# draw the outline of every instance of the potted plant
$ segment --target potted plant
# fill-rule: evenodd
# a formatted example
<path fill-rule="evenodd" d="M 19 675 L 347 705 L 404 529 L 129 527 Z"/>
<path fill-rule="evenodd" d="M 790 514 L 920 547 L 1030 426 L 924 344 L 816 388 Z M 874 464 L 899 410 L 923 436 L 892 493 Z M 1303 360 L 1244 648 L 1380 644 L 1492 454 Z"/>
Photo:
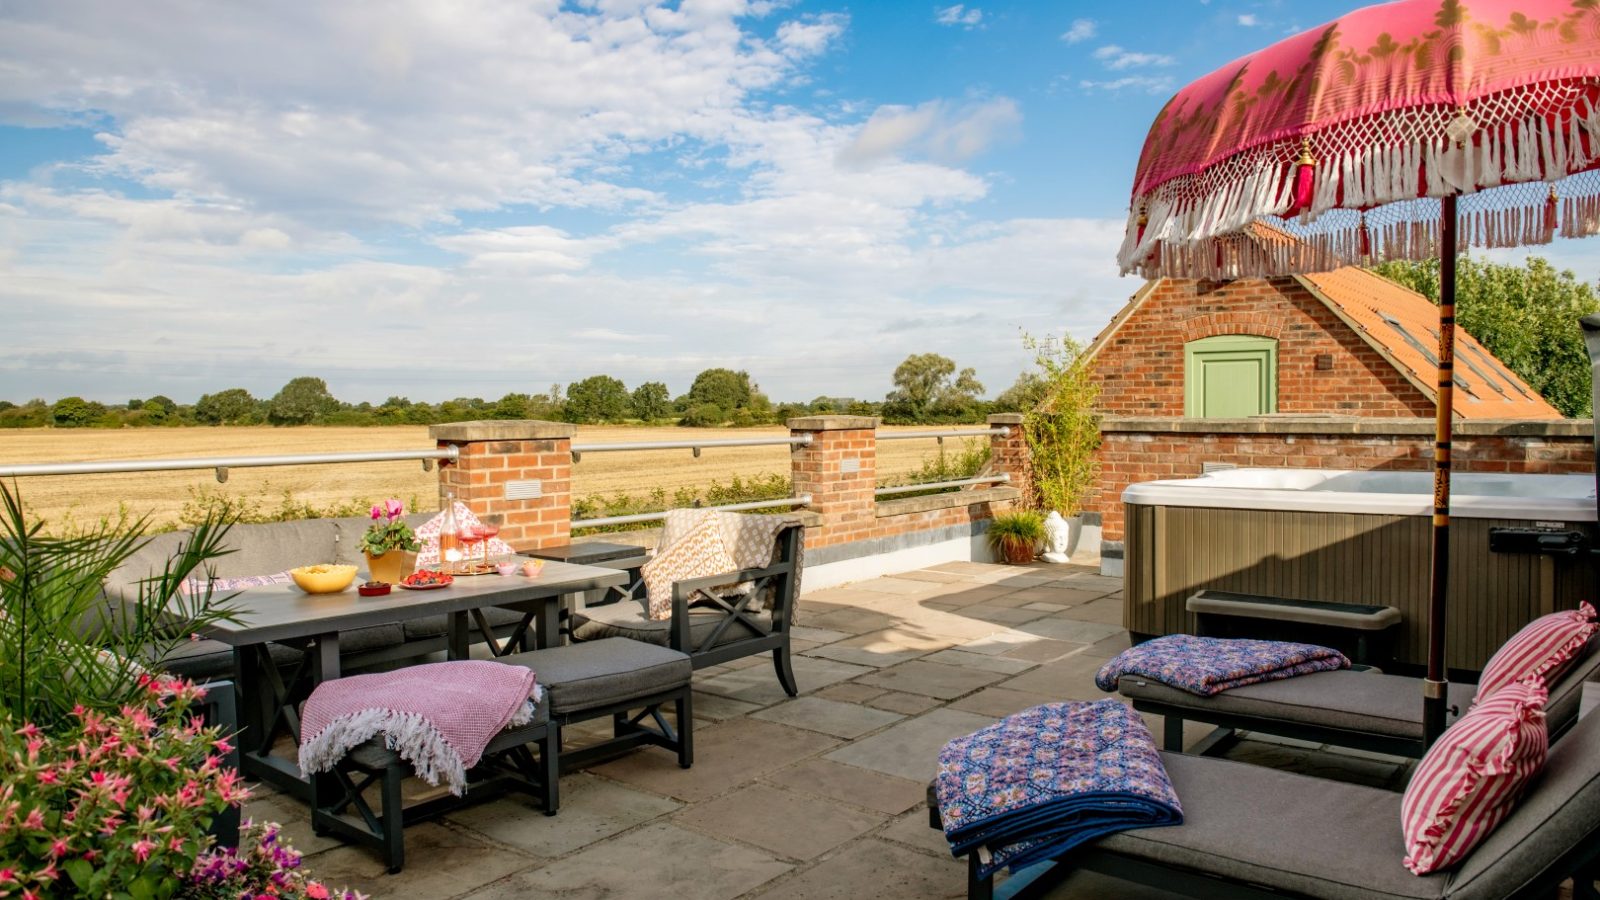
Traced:
<path fill-rule="evenodd" d="M 1083 353 L 1083 346 L 1069 337 L 1037 339 L 1024 335 L 1025 346 L 1034 351 L 1039 372 L 1036 382 L 1036 401 L 1024 412 L 1023 433 L 1029 447 L 1033 494 L 1042 509 L 1058 512 L 1067 520 L 1070 532 L 1066 554 L 1074 552 L 1081 532 L 1083 507 L 1097 484 L 1096 454 L 1100 443 L 1100 422 L 1094 408 L 1099 391 Z"/>
<path fill-rule="evenodd" d="M 361 539 L 362 549 L 367 561 L 370 580 L 396 584 L 414 570 L 420 545 L 413 530 L 403 519 L 404 507 L 398 499 L 391 498 L 370 508 L 371 523 Z"/>
<path fill-rule="evenodd" d="M 1018 565 L 1025 564 L 1033 560 L 1039 544 L 1045 536 L 1043 517 L 1037 512 L 1025 510 L 997 515 L 991 520 L 987 534 L 991 548 L 1009 564 Z"/>

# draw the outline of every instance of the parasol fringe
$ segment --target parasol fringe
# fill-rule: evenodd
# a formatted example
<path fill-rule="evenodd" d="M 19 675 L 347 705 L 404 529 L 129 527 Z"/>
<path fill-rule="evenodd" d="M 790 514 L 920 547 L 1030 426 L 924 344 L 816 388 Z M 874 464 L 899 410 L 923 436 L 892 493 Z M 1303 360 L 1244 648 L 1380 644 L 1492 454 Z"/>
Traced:
<path fill-rule="evenodd" d="M 1478 194 L 1471 204 L 1463 199 L 1461 234 L 1463 245 L 1494 248 L 1548 243 L 1556 237 L 1581 237 L 1600 233 L 1600 172 L 1583 173 L 1600 155 L 1600 105 L 1582 101 L 1562 119 L 1540 115 L 1485 125 L 1462 146 L 1442 134 L 1427 135 L 1406 143 L 1341 150 L 1320 148 L 1308 206 L 1290 221 L 1277 220 L 1295 206 L 1297 166 L 1283 147 L 1251 151 L 1253 161 L 1237 158 L 1210 176 L 1211 188 L 1195 197 L 1184 193 L 1199 184 L 1196 175 L 1171 180 L 1134 202 L 1118 254 L 1124 273 L 1137 271 L 1146 275 L 1204 272 L 1206 277 L 1219 278 L 1327 270 L 1352 262 L 1431 258 L 1438 248 L 1437 205 L 1417 200 L 1419 186 L 1431 197 Z M 1279 223 L 1295 240 L 1271 241 L 1271 249 L 1245 236 L 1257 220 Z M 1545 180 L 1545 172 L 1564 184 L 1558 203 L 1517 185 Z M 1357 209 L 1371 210 L 1367 236 L 1362 237 Z M 1399 222 L 1384 222 L 1386 214 L 1399 217 Z"/>

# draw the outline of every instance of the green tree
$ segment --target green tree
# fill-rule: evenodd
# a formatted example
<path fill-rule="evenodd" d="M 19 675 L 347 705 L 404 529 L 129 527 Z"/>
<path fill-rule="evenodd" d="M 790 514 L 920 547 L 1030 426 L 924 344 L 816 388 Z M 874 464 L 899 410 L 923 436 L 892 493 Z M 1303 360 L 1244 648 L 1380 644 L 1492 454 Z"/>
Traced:
<path fill-rule="evenodd" d="M 497 401 L 490 415 L 495 419 L 523 419 L 528 418 L 529 405 L 532 398 L 528 394 L 512 392 L 505 395 Z"/>
<path fill-rule="evenodd" d="M 1593 415 L 1590 368 L 1577 318 L 1600 311 L 1600 298 L 1593 284 L 1578 281 L 1572 271 L 1557 271 L 1545 258 L 1529 256 L 1523 266 L 1493 263 L 1464 256 L 1459 262 L 1457 284 L 1457 322 L 1566 417 L 1580 418 Z M 1437 302 L 1439 295 L 1438 262 L 1391 261 L 1375 266 L 1374 271 Z"/>
<path fill-rule="evenodd" d="M 268 411 L 268 421 L 274 425 L 304 425 L 333 413 L 339 409 L 338 401 L 331 395 L 323 379 L 305 376 L 290 380 L 271 400 Z"/>
<path fill-rule="evenodd" d="M 747 372 L 720 368 L 715 368 L 702 371 L 697 375 L 687 394 L 689 405 L 712 404 L 728 411 L 748 405 L 754 389 Z"/>
<path fill-rule="evenodd" d="M 195 415 L 197 420 L 206 424 L 221 425 L 233 425 L 254 422 L 258 401 L 244 388 L 231 388 L 212 394 L 202 395 L 195 405 Z"/>
<path fill-rule="evenodd" d="M 106 407 L 98 402 L 87 401 L 77 395 L 59 399 L 51 408 L 50 420 L 55 427 L 89 427 L 107 412 Z"/>
<path fill-rule="evenodd" d="M 893 380 L 895 387 L 885 398 L 884 414 L 886 419 L 913 424 L 970 417 L 985 387 L 977 380 L 974 368 L 964 368 L 958 372 L 954 361 L 935 352 L 909 355 L 894 371 Z"/>
<path fill-rule="evenodd" d="M 714 427 L 723 424 L 728 418 L 728 413 L 716 404 L 704 403 L 692 405 L 688 408 L 680 420 L 680 425 L 687 427 Z"/>
<path fill-rule="evenodd" d="M 178 412 L 178 403 L 163 395 L 157 395 L 142 402 L 139 408 L 145 413 L 148 420 L 152 423 L 161 423 Z"/>
<path fill-rule="evenodd" d="M 640 384 L 630 395 L 630 404 L 633 417 L 648 422 L 664 418 L 671 412 L 671 403 L 669 391 L 664 383 L 652 381 Z"/>
<path fill-rule="evenodd" d="M 629 394 L 623 382 L 611 376 L 595 375 L 572 384 L 568 388 L 566 401 L 562 408 L 565 421 L 582 424 L 621 420 L 627 416 L 631 403 Z"/>
<path fill-rule="evenodd" d="M 1011 386 L 996 397 L 992 407 L 998 412 L 1027 412 L 1037 405 L 1043 399 L 1046 389 L 1045 381 L 1037 372 L 1023 371 Z"/>

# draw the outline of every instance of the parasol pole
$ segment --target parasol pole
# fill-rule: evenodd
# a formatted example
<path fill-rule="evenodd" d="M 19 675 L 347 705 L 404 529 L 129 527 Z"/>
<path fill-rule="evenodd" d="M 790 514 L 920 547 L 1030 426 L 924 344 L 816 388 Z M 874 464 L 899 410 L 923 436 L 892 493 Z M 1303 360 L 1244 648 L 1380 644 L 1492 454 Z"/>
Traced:
<path fill-rule="evenodd" d="M 1428 652 L 1426 677 L 1423 684 L 1424 702 L 1423 730 L 1425 747 L 1430 747 L 1445 729 L 1447 707 L 1448 679 L 1445 658 L 1449 553 L 1449 524 L 1451 449 L 1453 430 L 1453 369 L 1457 267 L 1457 196 L 1452 194 L 1441 198 L 1440 289 L 1438 353 L 1438 381 L 1436 401 L 1436 440 L 1434 460 L 1434 505 L 1428 626 Z"/>

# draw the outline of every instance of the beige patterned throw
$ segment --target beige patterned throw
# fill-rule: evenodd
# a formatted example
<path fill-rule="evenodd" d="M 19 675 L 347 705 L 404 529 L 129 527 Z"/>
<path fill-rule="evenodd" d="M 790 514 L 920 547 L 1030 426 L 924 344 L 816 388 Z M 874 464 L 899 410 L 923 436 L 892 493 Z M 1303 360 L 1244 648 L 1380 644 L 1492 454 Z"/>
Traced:
<path fill-rule="evenodd" d="M 672 590 L 675 582 L 730 572 L 739 568 L 724 542 L 722 529 L 716 520 L 707 518 L 670 543 L 665 543 L 655 556 L 642 567 L 641 574 L 645 585 L 648 617 L 653 620 L 670 620 L 672 613 Z"/>

